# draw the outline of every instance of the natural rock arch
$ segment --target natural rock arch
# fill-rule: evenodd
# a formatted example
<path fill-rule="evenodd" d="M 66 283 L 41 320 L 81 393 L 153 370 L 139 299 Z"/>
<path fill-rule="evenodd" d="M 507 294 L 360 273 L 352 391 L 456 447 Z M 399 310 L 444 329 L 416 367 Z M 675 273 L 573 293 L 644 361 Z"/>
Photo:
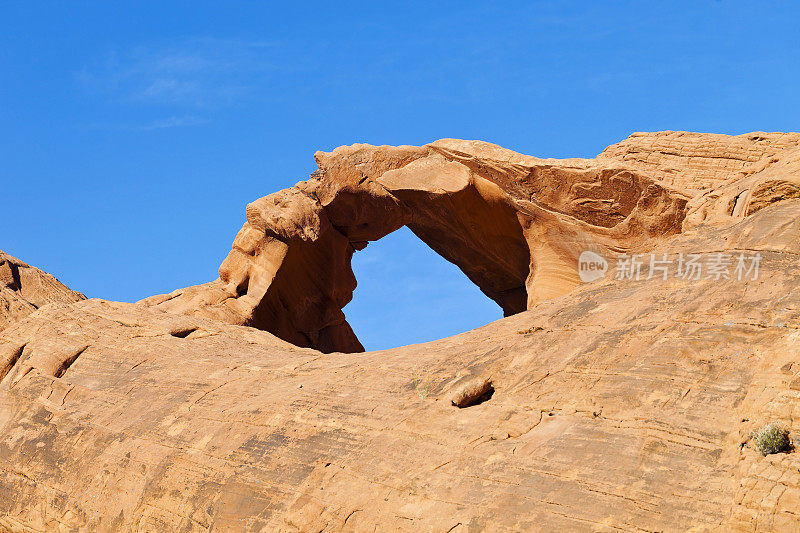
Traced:
<path fill-rule="evenodd" d="M 622 165 L 580 159 L 558 160 L 528 157 L 485 142 L 442 140 L 423 147 L 354 145 L 314 154 L 319 168 L 307 181 L 259 199 L 246 206 L 247 220 L 235 239 L 230 253 L 221 266 L 219 280 L 145 300 L 166 310 L 213 317 L 269 331 L 288 342 L 326 352 L 364 351 L 341 310 L 352 298 L 356 282 L 351 266 L 352 254 L 404 225 L 442 257 L 458 266 L 479 289 L 502 308 L 506 316 L 521 312 L 539 301 L 564 294 L 579 284 L 577 258 L 584 249 L 606 254 L 640 247 L 653 237 L 679 232 L 688 197 Z"/>
<path fill-rule="evenodd" d="M 404 226 L 378 241 L 373 242 L 353 256 L 352 267 L 358 283 L 352 299 L 343 310 L 348 322 L 367 351 L 382 350 L 434 341 L 478 328 L 502 318 L 503 312 L 499 305 L 484 294 L 456 265 L 440 256 Z"/>

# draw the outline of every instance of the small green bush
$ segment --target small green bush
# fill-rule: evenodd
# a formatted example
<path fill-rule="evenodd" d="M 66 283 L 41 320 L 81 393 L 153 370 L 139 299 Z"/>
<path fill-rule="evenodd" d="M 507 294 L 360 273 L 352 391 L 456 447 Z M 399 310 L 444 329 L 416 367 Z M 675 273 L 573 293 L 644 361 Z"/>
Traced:
<path fill-rule="evenodd" d="M 412 370 L 412 375 L 411 386 L 413 390 L 415 390 L 419 397 L 424 400 L 428 394 L 433 385 L 433 377 L 432 377 L 426 373 L 421 375 L 415 366 Z"/>
<path fill-rule="evenodd" d="M 753 435 L 754 442 L 757 448 L 764 456 L 781 452 L 789 449 L 790 445 L 789 430 L 776 423 L 771 423 L 763 427 Z"/>

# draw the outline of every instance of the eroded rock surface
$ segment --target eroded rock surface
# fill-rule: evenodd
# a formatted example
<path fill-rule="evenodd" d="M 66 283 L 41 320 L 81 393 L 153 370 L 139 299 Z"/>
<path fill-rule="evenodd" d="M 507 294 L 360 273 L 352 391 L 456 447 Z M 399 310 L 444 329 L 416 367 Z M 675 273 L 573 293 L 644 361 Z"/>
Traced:
<path fill-rule="evenodd" d="M 52 276 L 0 250 L 0 330 L 17 320 L 23 318 L 48 303 L 69 303 L 85 299 L 84 295 L 68 288 Z"/>
<path fill-rule="evenodd" d="M 761 455 L 749 442 L 749 432 L 768 422 L 784 423 L 796 438 L 800 429 L 800 269 L 800 199 L 765 207 L 742 221 L 675 236 L 658 244 L 656 253 L 762 253 L 761 274 L 757 280 L 661 278 L 596 282 L 474 331 L 427 344 L 362 354 L 326 354 L 288 344 L 263 331 L 164 312 L 152 307 L 95 300 L 50 306 L 0 333 L 0 362 L 17 359 L 0 384 L 0 524 L 8 528 L 114 530 L 379 531 L 738 530 L 794 530 L 800 527 L 800 454 Z M 490 380 L 494 394 L 482 403 L 458 409 L 451 400 L 471 384 Z"/>
<path fill-rule="evenodd" d="M 759 454 L 750 440 L 751 432 L 770 422 L 783 424 L 800 447 L 800 151 L 797 134 L 716 135 L 664 132 L 634 135 L 593 159 L 537 159 L 477 141 L 442 140 L 422 147 L 351 146 L 315 155 L 320 169 L 307 181 L 254 202 L 216 281 L 132 304 L 58 299 L 0 331 L 0 530 L 489 531 L 747 531 L 800 529 L 800 453 Z M 422 345 L 356 354 L 361 347 L 341 312 L 356 285 L 349 262 L 354 252 L 404 225 L 457 266 L 510 316 L 474 331 Z M 619 252 L 672 258 L 759 255 L 760 275 L 737 275 L 731 263 L 727 275 L 663 276 L 643 259 L 640 275 L 615 280 L 613 259 Z M 606 277 L 589 284 L 579 283 L 576 257 L 590 249 L 612 261 Z"/>
<path fill-rule="evenodd" d="M 724 184 L 729 180 L 743 177 L 751 173 L 759 166 L 784 150 L 800 146 L 800 133 L 774 133 L 756 132 L 734 136 L 704 133 L 664 131 L 652 133 L 634 133 L 627 139 L 604 150 L 598 157 L 599 161 L 621 161 L 630 167 L 649 174 L 655 179 L 674 187 L 695 192 L 711 189 Z"/>
<path fill-rule="evenodd" d="M 688 196 L 616 161 L 538 159 L 483 142 L 445 139 L 422 147 L 354 145 L 315 155 L 319 170 L 308 180 L 247 205 L 247 221 L 233 243 L 233 249 L 220 268 L 220 280 L 147 299 L 145 303 L 172 312 L 211 317 L 267 330 L 296 345 L 331 351 L 351 352 L 364 350 L 344 317 L 342 309 L 351 299 L 356 283 L 351 267 L 352 255 L 371 242 L 405 225 L 440 255 L 457 265 L 508 316 L 520 312 L 545 299 L 564 294 L 580 284 L 576 267 L 579 254 L 586 249 L 604 253 L 647 248 L 652 240 L 680 232 Z"/>
<path fill-rule="evenodd" d="M 527 156 L 485 142 L 444 139 L 421 147 L 354 145 L 315 155 L 319 169 L 308 180 L 248 204 L 246 221 L 221 267 L 219 280 L 143 301 L 168 311 L 208 317 L 267 330 L 294 344 L 324 351 L 356 352 L 364 350 L 341 310 L 351 300 L 356 281 L 351 268 L 351 256 L 371 242 L 405 225 L 441 256 L 457 265 L 508 316 L 530 308 L 538 302 L 567 293 L 580 285 L 576 267 L 580 253 L 588 249 L 602 255 L 649 250 L 660 240 L 704 222 L 726 222 L 781 199 L 800 195 L 798 160 L 800 133 L 758 133 L 735 136 L 682 132 L 637 133 L 602 152 L 596 159 L 543 159 Z"/>

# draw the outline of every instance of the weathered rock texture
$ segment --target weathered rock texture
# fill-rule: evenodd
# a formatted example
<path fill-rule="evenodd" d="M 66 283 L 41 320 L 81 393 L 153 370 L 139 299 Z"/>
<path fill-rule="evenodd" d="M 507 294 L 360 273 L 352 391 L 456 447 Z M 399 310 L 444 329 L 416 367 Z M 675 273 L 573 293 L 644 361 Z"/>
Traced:
<path fill-rule="evenodd" d="M 76 528 L 126 530 L 378 531 L 579 530 L 792 530 L 800 527 L 800 460 L 797 453 L 762 456 L 747 443 L 750 431 L 774 420 L 788 425 L 795 437 L 800 429 L 800 270 L 800 200 L 767 208 L 731 227 L 666 241 L 658 251 L 685 252 L 760 250 L 764 257 L 759 281 L 676 280 L 604 281 L 541 304 L 531 310 L 450 339 L 382 352 L 328 355 L 286 344 L 267 333 L 206 319 L 169 314 L 145 306 L 93 300 L 49 307 L 3 331 L 0 359 L 18 358 L 0 388 L 0 524 L 44 530 Z M 484 403 L 460 409 L 451 402 L 467 383 L 490 378 L 495 393 Z"/>
<path fill-rule="evenodd" d="M 601 164 L 593 160 L 551 160 L 525 156 L 485 142 L 442 140 L 423 147 L 377 147 L 361 144 L 315 155 L 319 168 L 308 181 L 248 204 L 247 221 L 233 243 L 233 249 L 220 268 L 220 280 L 144 301 L 168 311 L 209 317 L 264 329 L 294 344 L 324 351 L 364 351 L 341 311 L 351 299 L 356 282 L 350 265 L 353 252 L 405 225 L 440 255 L 457 265 L 486 295 L 498 303 L 506 316 L 523 311 L 539 301 L 566 293 L 579 285 L 576 266 L 579 252 L 589 249 L 604 253 L 645 247 L 651 239 L 680 232 L 689 196 L 613 161 Z"/>
<path fill-rule="evenodd" d="M 800 432 L 800 199 L 793 198 L 798 175 L 795 134 L 752 134 L 734 138 L 668 132 L 635 136 L 593 160 L 547 160 L 527 157 L 484 143 L 442 140 L 422 148 L 353 146 L 317 155 L 320 170 L 309 181 L 254 202 L 217 281 L 131 305 L 95 300 L 49 305 L 0 331 L 0 530 L 176 530 L 321 531 L 800 530 L 800 456 L 796 452 L 762 456 L 749 441 L 750 432 L 771 421 L 786 424 L 795 440 Z M 473 331 L 431 343 L 369 353 L 322 354 L 238 323 L 258 326 L 296 344 L 327 350 L 360 347 L 340 312 L 355 284 L 348 262 L 355 250 L 404 224 L 456 265 L 512 316 Z M 604 280 L 579 286 L 574 262 L 581 245 L 608 254 L 619 252 L 762 254 L 759 279 L 649 277 L 646 265 L 639 280 Z M 746 169 L 726 161 L 740 148 L 719 153 L 719 178 L 710 179 L 713 163 L 684 160 L 710 173 L 694 184 L 680 154 L 715 154 L 699 146 L 754 146 L 783 144 Z M 645 147 L 664 142 L 677 157 L 649 156 Z M 666 183 L 660 171 L 686 180 Z"/>
<path fill-rule="evenodd" d="M 52 303 L 70 303 L 85 299 L 83 294 L 71 290 L 62 284 L 54 277 L 0 250 L 0 331 L 9 324 L 26 316 L 45 304 Z"/>
<path fill-rule="evenodd" d="M 737 136 L 662 131 L 654 134 L 637 134 L 605 150 L 596 160 L 575 159 L 559 160 L 526 156 L 485 142 L 444 139 L 422 147 L 354 145 L 315 155 L 319 169 L 310 179 L 247 205 L 247 220 L 221 267 L 218 281 L 144 300 L 164 310 L 214 318 L 267 330 L 296 345 L 312 347 L 324 352 L 364 350 L 341 310 L 351 299 L 356 283 L 351 267 L 352 254 L 404 225 L 439 254 L 456 265 L 509 316 L 549 298 L 565 294 L 580 284 L 576 266 L 580 251 L 590 250 L 604 254 L 651 248 L 654 240 L 680 232 L 688 211 L 692 225 L 709 217 L 746 214 L 772 201 L 798 194 L 797 175 L 786 183 L 782 167 L 797 169 L 799 134 L 756 133 Z M 688 210 L 687 201 L 713 186 L 713 191 L 699 197 Z"/>
<path fill-rule="evenodd" d="M 661 182 L 674 187 L 695 192 L 719 186 L 731 179 L 748 175 L 762 164 L 786 149 L 797 147 L 800 142 L 800 133 L 771 133 L 757 132 L 735 136 L 703 133 L 666 131 L 651 133 L 634 133 L 627 139 L 606 149 L 598 157 L 598 162 L 622 162 L 629 167 L 646 173 Z"/>

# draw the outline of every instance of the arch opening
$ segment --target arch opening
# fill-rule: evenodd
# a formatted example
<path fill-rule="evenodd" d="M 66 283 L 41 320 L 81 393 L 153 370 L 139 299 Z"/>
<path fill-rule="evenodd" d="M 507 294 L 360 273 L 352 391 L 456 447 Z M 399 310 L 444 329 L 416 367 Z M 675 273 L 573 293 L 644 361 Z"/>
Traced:
<path fill-rule="evenodd" d="M 343 310 L 348 322 L 366 350 L 379 350 L 440 339 L 482 326 L 503 316 L 502 309 L 490 299 L 454 264 L 444 259 L 416 236 L 405 226 L 377 241 L 373 241 L 364 249 L 355 253 L 352 259 L 352 267 L 358 284 L 351 300 Z"/>
<path fill-rule="evenodd" d="M 604 255 L 647 246 L 654 236 L 680 232 L 687 198 L 628 168 L 604 168 L 590 160 L 539 160 L 476 141 L 443 140 L 423 147 L 355 145 L 315 154 L 318 168 L 307 180 L 247 204 L 246 219 L 220 269 L 218 280 L 149 299 L 146 303 L 170 311 L 200 315 L 265 330 L 296 346 L 312 348 L 324 353 L 365 351 L 342 310 L 352 301 L 357 284 L 351 261 L 355 256 L 357 270 L 367 243 L 381 240 L 404 226 L 433 252 L 459 270 L 507 316 L 527 310 L 538 302 L 563 295 L 580 285 L 577 266 L 580 255 L 587 250 Z M 396 296 L 384 296 L 384 305 L 409 289 L 395 288 Z M 402 252 L 388 259 L 387 264 L 401 264 Z M 370 279 L 362 274 L 362 296 Z M 457 332 L 453 330 L 431 335 L 437 337 Z M 473 323 L 457 328 L 461 331 L 479 324 Z M 368 336 L 376 331 L 359 327 Z M 406 229 L 398 235 L 410 238 Z M 463 279 L 457 272 L 449 278 Z M 398 339 L 392 345 L 410 341 Z"/>

